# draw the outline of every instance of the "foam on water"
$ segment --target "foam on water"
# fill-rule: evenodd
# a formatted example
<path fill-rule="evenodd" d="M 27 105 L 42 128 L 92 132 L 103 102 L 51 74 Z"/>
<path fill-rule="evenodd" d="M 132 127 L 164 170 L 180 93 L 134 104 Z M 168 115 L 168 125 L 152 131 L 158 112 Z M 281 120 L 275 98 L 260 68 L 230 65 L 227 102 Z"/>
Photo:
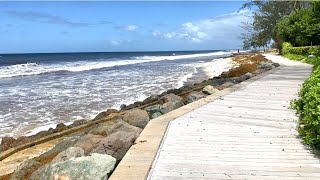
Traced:
<path fill-rule="evenodd" d="M 4 66 L 0 67 L 0 78 L 6 78 L 18 76 L 26 76 L 37 75 L 47 73 L 60 72 L 64 71 L 71 72 L 78 72 L 104 68 L 119 66 L 129 65 L 141 63 L 160 61 L 167 60 L 173 60 L 189 58 L 213 56 L 227 56 L 231 54 L 230 52 L 219 51 L 219 52 L 200 54 L 183 55 L 171 56 L 146 56 L 134 57 L 133 60 L 116 60 L 110 61 L 106 59 L 98 59 L 95 61 L 81 61 L 65 63 L 55 64 L 40 64 L 32 63 L 20 64 L 8 66 Z"/>
<path fill-rule="evenodd" d="M 169 89 L 180 87 L 190 78 L 204 65 L 216 57 L 227 56 L 228 52 L 218 52 L 214 53 L 169 56 L 141 56 L 134 59 L 105 61 L 101 60 L 70 62 L 63 62 L 47 64 L 35 63 L 30 63 L 0 67 L 0 77 L 14 77 L 23 74 L 45 73 L 58 71 L 79 72 L 79 73 L 60 73 L 31 76 L 27 78 L 0 78 L 0 101 L 3 102 L 0 108 L 0 138 L 7 135 L 12 135 L 16 136 L 34 134 L 40 131 L 55 127 L 59 123 L 71 123 L 75 120 L 82 119 L 92 119 L 100 112 L 110 108 L 119 109 L 122 104 L 128 105 L 137 101 L 141 101 L 152 95 L 159 94 Z M 116 68 L 103 68 L 117 66 Z"/>

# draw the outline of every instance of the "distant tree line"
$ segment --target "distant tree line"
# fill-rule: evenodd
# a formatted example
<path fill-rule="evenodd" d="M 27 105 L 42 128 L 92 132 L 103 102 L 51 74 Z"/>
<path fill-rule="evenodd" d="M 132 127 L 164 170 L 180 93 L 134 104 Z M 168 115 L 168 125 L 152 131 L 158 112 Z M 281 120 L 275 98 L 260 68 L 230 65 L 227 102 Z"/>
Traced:
<path fill-rule="evenodd" d="M 288 42 L 295 46 L 301 46 L 320 45 L 320 1 L 271 1 L 255 0 L 244 4 L 242 9 L 246 9 L 248 8 L 252 10 L 252 22 L 245 22 L 242 27 L 247 31 L 242 36 L 244 47 L 245 49 L 254 48 L 260 48 L 268 46 L 273 42 L 273 46 L 281 50 L 283 42 Z"/>

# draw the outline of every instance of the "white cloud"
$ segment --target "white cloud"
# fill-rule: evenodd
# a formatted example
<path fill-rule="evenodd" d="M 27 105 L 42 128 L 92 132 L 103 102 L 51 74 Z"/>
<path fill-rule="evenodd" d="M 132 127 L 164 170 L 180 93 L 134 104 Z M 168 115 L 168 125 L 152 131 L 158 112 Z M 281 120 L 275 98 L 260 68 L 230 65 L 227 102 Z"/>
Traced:
<path fill-rule="evenodd" d="M 112 40 L 111 39 L 110 44 L 115 46 L 120 45 L 122 41 L 120 40 Z"/>
<path fill-rule="evenodd" d="M 192 22 L 186 22 L 180 25 L 176 30 L 169 32 L 161 32 L 157 31 L 157 33 L 153 32 L 153 36 L 154 35 L 160 36 L 167 39 L 182 40 L 188 41 L 196 43 L 200 43 L 206 41 L 211 41 L 219 43 L 220 42 L 226 42 L 239 41 L 239 38 L 243 30 L 240 26 L 242 22 L 246 22 L 250 20 L 248 16 L 251 12 L 248 10 L 242 10 L 244 11 L 235 12 L 215 17 Z"/>
<path fill-rule="evenodd" d="M 128 25 L 128 27 L 127 25 L 125 29 L 128 31 L 135 31 L 140 27 L 136 25 Z"/>
<path fill-rule="evenodd" d="M 156 30 L 154 31 L 153 31 L 152 35 L 155 37 L 161 36 L 161 32 L 157 30 Z"/>

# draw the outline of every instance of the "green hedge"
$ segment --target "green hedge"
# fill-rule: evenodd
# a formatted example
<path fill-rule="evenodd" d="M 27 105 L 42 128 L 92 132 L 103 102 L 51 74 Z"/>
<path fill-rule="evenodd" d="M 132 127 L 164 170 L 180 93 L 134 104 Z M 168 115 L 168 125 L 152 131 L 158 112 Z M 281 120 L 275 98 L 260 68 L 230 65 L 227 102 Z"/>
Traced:
<path fill-rule="evenodd" d="M 298 115 L 300 119 L 299 132 L 303 139 L 305 143 L 320 150 L 320 66 L 314 68 L 314 70 L 310 77 L 304 83 L 299 93 L 300 99 L 294 100 L 292 104 L 294 109 L 296 109 Z"/>
<path fill-rule="evenodd" d="M 309 46 L 297 47 L 293 47 L 290 43 L 286 42 L 284 42 L 282 48 L 282 54 L 288 54 L 305 55 L 311 55 L 311 54 L 315 55 L 319 55 L 320 53 L 320 46 Z"/>

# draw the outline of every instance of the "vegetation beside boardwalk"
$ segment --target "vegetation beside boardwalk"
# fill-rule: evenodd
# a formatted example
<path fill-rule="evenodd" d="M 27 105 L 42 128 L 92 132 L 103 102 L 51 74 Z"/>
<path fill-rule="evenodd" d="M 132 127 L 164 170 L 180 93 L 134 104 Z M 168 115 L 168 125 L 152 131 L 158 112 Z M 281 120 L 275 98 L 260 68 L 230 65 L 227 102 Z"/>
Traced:
<path fill-rule="evenodd" d="M 299 132 L 305 143 L 319 150 L 320 150 L 320 1 L 252 1 L 244 4 L 243 8 L 250 8 L 255 7 L 252 17 L 254 18 L 252 23 L 243 24 L 248 33 L 243 35 L 244 48 L 259 48 L 268 46 L 273 43 L 272 47 L 277 48 L 282 55 L 289 59 L 303 62 L 311 64 L 314 66 L 314 70 L 310 76 L 304 83 L 299 93 L 300 98 L 292 102 L 292 106 L 300 117 Z"/>

